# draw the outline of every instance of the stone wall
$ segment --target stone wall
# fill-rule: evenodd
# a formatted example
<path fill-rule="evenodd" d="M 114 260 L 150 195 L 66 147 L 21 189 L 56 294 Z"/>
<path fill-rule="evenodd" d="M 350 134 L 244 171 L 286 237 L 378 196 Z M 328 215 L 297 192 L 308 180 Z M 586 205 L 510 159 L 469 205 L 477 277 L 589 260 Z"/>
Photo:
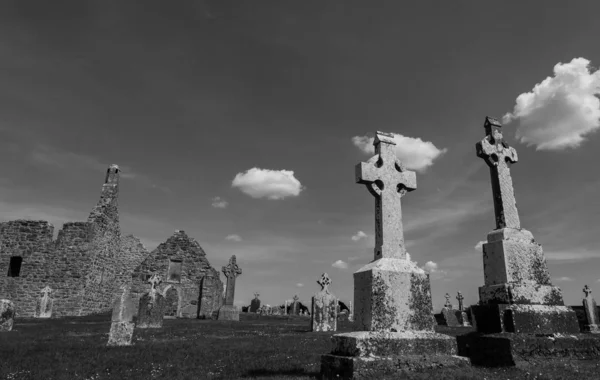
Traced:
<path fill-rule="evenodd" d="M 210 266 L 205 253 L 196 240 L 187 236 L 184 231 L 178 231 L 155 249 L 149 255 L 135 271 L 132 276 L 132 295 L 136 301 L 150 288 L 147 282 L 151 275 L 156 274 L 162 278 L 163 282 L 158 288 L 168 300 L 175 297 L 176 306 L 176 316 L 184 318 L 195 318 L 202 315 L 208 316 L 220 305 L 223 285 L 216 270 Z M 207 281 L 202 281 L 208 273 Z"/>

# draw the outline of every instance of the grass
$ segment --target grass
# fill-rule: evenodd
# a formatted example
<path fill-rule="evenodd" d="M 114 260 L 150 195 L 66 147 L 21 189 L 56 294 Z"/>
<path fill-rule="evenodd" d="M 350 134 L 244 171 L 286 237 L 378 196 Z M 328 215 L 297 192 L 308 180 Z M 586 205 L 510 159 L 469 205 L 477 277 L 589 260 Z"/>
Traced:
<path fill-rule="evenodd" d="M 0 333 L 0 379 L 70 380 L 88 379 L 319 379 L 320 355 L 330 351 L 330 333 L 309 333 L 309 318 L 299 316 L 294 318 L 246 315 L 242 314 L 240 322 L 174 319 L 165 320 L 163 329 L 135 329 L 133 347 L 106 347 L 111 317 L 107 315 L 51 320 L 17 319 L 12 332 Z M 407 374 L 407 379 L 484 379 L 489 380 L 532 379 L 600 379 L 600 365 L 596 362 L 552 362 L 541 366 L 526 368 L 505 368 L 495 369 L 471 367 L 459 369 L 432 370 L 427 372 Z M 439 326 L 439 332 L 455 336 L 472 330 Z M 350 331 L 349 325 L 341 321 L 338 332 Z"/>

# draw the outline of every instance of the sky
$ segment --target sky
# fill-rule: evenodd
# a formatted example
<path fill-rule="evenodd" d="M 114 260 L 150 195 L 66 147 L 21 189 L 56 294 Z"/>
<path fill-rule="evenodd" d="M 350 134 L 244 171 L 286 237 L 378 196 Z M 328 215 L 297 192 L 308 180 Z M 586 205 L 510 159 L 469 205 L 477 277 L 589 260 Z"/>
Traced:
<path fill-rule="evenodd" d="M 199 241 L 213 267 L 221 268 L 234 253 L 243 272 L 237 280 L 236 305 L 248 305 L 256 291 L 264 304 L 277 305 L 297 294 L 306 305 L 320 287 L 316 282 L 324 271 L 332 278 L 331 290 L 344 302 L 353 299 L 353 273 L 374 258 L 374 199 L 363 185 L 355 184 L 354 165 L 371 158 L 374 131 L 395 133 L 398 158 L 417 173 L 417 189 L 402 197 L 404 232 L 410 258 L 430 273 L 434 312 L 443 307 L 445 293 L 463 292 L 467 306 L 478 301 L 478 287 L 484 285 L 481 243 L 495 226 L 489 171 L 483 160 L 475 156 L 475 144 L 484 137 L 483 121 L 489 115 L 504 121 L 504 139 L 518 151 L 519 160 L 511 169 L 522 227 L 528 229 L 543 247 L 554 284 L 561 287 L 567 305 L 580 305 L 585 283 L 600 294 L 598 233 L 600 214 L 600 133 L 599 22 L 599 1 L 485 1 L 420 2 L 332 0 L 182 1 L 72 1 L 7 1 L 0 4 L 0 184 L 0 220 L 25 218 L 51 221 L 57 232 L 64 222 L 85 220 L 98 199 L 107 166 L 117 163 L 122 169 L 119 200 L 122 233 L 137 235 L 150 251 L 179 229 Z"/>

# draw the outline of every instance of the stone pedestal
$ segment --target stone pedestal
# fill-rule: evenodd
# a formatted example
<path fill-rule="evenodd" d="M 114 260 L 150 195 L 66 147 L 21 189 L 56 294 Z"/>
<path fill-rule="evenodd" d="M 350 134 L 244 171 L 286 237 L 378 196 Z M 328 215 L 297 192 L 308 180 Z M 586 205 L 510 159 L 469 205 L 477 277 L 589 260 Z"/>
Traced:
<path fill-rule="evenodd" d="M 449 366 L 454 367 L 469 366 L 469 359 L 457 356 L 457 344 L 455 338 L 433 332 L 372 332 L 363 331 L 333 335 L 332 352 L 321 357 L 321 374 L 323 379 L 373 379 L 397 375 L 402 371 L 410 371 Z"/>
<path fill-rule="evenodd" d="M 503 332 L 516 333 L 545 334 L 561 333 L 562 334 L 574 334 L 579 333 L 579 326 L 576 314 L 570 307 L 564 306 L 533 305 L 499 304 L 493 304 L 491 305 L 476 305 L 472 306 L 472 312 L 477 322 L 477 331 L 481 333 L 499 333 Z"/>
<path fill-rule="evenodd" d="M 0 332 L 7 332 L 12 330 L 14 324 L 15 310 L 15 306 L 13 302 L 9 300 L 5 299 L 0 299 Z"/>
<path fill-rule="evenodd" d="M 239 321 L 239 312 L 237 308 L 235 306 L 231 305 L 224 305 L 219 309 L 218 314 L 218 320 L 233 321 Z"/>
<path fill-rule="evenodd" d="M 111 322 L 111 328 L 109 334 L 108 346 L 128 346 L 132 345 L 132 337 L 134 330 L 135 324 L 132 322 Z"/>

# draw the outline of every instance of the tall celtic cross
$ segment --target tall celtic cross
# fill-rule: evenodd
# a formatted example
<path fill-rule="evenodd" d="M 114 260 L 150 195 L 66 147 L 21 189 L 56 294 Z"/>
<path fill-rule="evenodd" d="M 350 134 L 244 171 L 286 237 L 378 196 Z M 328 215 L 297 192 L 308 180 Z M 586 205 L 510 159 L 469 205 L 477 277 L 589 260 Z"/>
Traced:
<path fill-rule="evenodd" d="M 447 293 L 446 293 L 444 297 L 445 297 L 446 301 L 445 305 L 444 306 L 451 309 L 452 307 L 452 305 L 450 301 L 451 296 Z"/>
<path fill-rule="evenodd" d="M 592 292 L 592 291 L 587 284 L 586 284 L 583 289 L 584 294 L 585 292 L 585 297 L 588 298 Z"/>
<path fill-rule="evenodd" d="M 506 228 L 504 227 L 519 229 L 520 223 L 509 165 L 518 161 L 517 152 L 504 141 L 501 129 L 502 125 L 496 120 L 490 117 L 486 117 L 484 125 L 486 137 L 478 143 L 476 145 L 477 156 L 484 160 L 490 169 L 496 224 L 496 229 Z"/>
<path fill-rule="evenodd" d="M 257 292 L 254 293 L 255 299 L 259 299 L 258 298 L 260 294 Z"/>
<path fill-rule="evenodd" d="M 48 286 L 44 287 L 41 291 L 41 292 L 43 295 L 43 297 L 47 297 L 50 295 L 48 294 L 52 292 L 52 289 Z"/>
<path fill-rule="evenodd" d="M 459 311 L 463 311 L 463 303 L 464 297 L 460 291 L 458 291 L 457 294 L 456 298 L 458 301 L 458 307 Z"/>
<path fill-rule="evenodd" d="M 227 279 L 225 305 L 233 305 L 234 300 L 235 286 L 237 276 L 242 275 L 242 270 L 238 266 L 236 260 L 236 256 L 232 255 L 227 266 L 222 266 L 222 271 Z"/>
<path fill-rule="evenodd" d="M 366 185 L 368 190 L 375 198 L 375 237 L 374 260 L 382 258 L 391 258 L 406 259 L 406 251 L 403 233 L 401 205 L 401 197 L 408 192 L 416 189 L 416 177 L 415 172 L 406 170 L 404 166 L 397 158 L 395 152 L 395 144 L 392 133 L 377 132 L 373 143 L 375 147 L 375 155 L 366 162 L 359 163 L 356 167 L 355 172 L 357 183 Z"/>
<path fill-rule="evenodd" d="M 331 281 L 327 273 L 323 273 L 321 277 L 317 282 L 322 288 L 322 290 L 320 291 L 327 292 L 328 292 L 328 287 L 331 283 Z"/>

